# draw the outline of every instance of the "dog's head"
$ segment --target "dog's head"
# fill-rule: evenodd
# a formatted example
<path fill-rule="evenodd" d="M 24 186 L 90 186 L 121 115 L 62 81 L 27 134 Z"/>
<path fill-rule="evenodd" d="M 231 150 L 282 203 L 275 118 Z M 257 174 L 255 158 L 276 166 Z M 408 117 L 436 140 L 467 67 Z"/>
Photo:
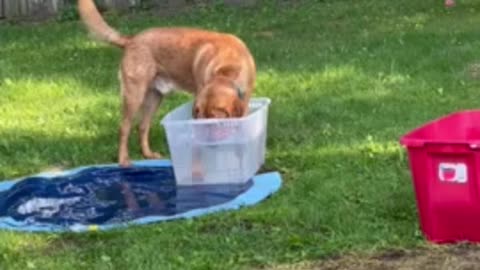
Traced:
<path fill-rule="evenodd" d="M 214 81 L 206 85 L 195 98 L 195 102 L 193 108 L 193 118 L 236 118 L 243 117 L 248 111 L 248 101 L 244 90 L 242 89 L 234 83 L 228 80 L 214 80 Z"/>

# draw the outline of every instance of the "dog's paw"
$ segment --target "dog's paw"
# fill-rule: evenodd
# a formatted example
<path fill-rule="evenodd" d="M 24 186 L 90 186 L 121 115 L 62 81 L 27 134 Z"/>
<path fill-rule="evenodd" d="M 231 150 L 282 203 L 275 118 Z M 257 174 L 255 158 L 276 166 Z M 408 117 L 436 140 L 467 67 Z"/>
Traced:
<path fill-rule="evenodd" d="M 145 159 L 161 159 L 162 157 L 163 156 L 159 153 L 155 152 L 150 152 L 152 153 L 145 154 L 143 155 Z"/>
<path fill-rule="evenodd" d="M 194 181 L 199 181 L 203 179 L 204 177 L 204 175 L 203 168 L 196 162 L 195 161 L 192 167 L 192 177 Z"/>
<path fill-rule="evenodd" d="M 120 159 L 119 162 L 119 166 L 124 168 L 131 167 L 132 165 L 131 161 L 127 158 L 125 159 Z"/>
<path fill-rule="evenodd" d="M 192 173 L 192 177 L 194 181 L 199 181 L 203 179 L 204 177 L 204 175 L 202 171 L 200 170 L 193 170 Z"/>

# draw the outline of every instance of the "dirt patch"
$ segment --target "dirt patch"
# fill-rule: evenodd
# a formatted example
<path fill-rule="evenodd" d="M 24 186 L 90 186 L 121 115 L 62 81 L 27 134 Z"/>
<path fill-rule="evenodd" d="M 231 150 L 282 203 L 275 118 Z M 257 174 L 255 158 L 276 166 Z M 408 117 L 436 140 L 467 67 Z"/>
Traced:
<path fill-rule="evenodd" d="M 476 80 L 480 80 L 480 63 L 472 63 L 474 64 L 470 64 L 467 68 L 467 73 L 470 79 Z"/>
<path fill-rule="evenodd" d="M 311 262 L 292 265 L 288 265 L 271 268 L 273 270 L 308 270 L 312 269 L 331 270 L 405 270 L 411 270 L 415 269 L 424 270 L 471 270 L 480 269 L 480 246 L 472 245 L 458 245 L 456 246 L 430 246 L 426 248 L 414 250 L 394 250 L 371 256 L 349 255 L 333 259 L 315 262 Z"/>
<path fill-rule="evenodd" d="M 274 38 L 275 35 L 273 31 L 261 31 L 259 32 L 255 32 L 254 35 L 256 37 L 266 38 L 270 39 Z"/>

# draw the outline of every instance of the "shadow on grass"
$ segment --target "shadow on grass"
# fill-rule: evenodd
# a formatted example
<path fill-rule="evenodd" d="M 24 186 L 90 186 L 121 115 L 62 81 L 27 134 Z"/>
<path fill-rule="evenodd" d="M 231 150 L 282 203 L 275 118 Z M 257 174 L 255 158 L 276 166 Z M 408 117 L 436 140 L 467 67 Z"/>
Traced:
<path fill-rule="evenodd" d="M 2 168 L 0 171 L 0 179 L 21 177 L 32 174 L 55 168 L 70 169 L 74 167 L 89 165 L 117 163 L 118 127 L 109 122 L 103 129 L 93 136 L 78 136 L 71 134 L 46 134 L 42 132 L 27 130 L 2 130 L 0 133 L 2 136 L 2 141 L 0 144 L 0 164 Z M 151 144 L 153 149 L 157 150 L 166 155 L 168 155 L 165 136 L 156 128 L 151 132 Z M 130 154 L 132 159 L 142 159 L 139 148 L 137 131 L 134 129 L 130 141 Z"/>

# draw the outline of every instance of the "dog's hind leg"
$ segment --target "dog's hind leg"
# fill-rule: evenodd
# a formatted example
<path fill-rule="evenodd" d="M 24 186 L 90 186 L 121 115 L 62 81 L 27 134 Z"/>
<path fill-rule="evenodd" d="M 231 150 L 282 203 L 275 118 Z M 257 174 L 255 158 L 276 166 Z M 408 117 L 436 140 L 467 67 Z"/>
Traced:
<path fill-rule="evenodd" d="M 151 123 L 152 119 L 160 104 L 163 97 L 163 95 L 154 89 L 149 89 L 145 97 L 144 102 L 142 106 L 142 118 L 139 126 L 140 146 L 141 144 L 142 155 L 147 159 L 157 159 L 162 158 L 160 154 L 151 150 L 149 142 L 149 135 Z"/>
<path fill-rule="evenodd" d="M 119 144 L 118 161 L 121 166 L 125 167 L 130 165 L 128 146 L 129 137 L 135 116 L 146 99 L 149 87 L 155 75 L 155 68 L 154 63 L 147 61 L 141 61 L 141 56 L 133 56 L 131 57 L 126 57 L 123 62 L 121 77 L 123 106 L 122 111 L 122 119 L 119 134 Z"/>

